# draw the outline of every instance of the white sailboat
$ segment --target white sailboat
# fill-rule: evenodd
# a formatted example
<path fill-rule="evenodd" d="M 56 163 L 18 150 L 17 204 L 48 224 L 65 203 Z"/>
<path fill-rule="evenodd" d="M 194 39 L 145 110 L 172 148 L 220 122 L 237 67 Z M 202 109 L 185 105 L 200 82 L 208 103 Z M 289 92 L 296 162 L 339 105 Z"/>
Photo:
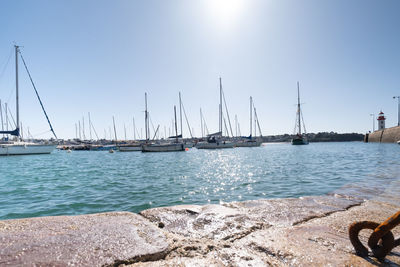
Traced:
<path fill-rule="evenodd" d="M 296 119 L 295 132 L 297 128 L 298 129 L 297 133 L 291 141 L 291 144 L 294 145 L 308 145 L 308 140 L 305 134 L 306 133 L 302 134 L 301 127 L 301 122 L 303 122 L 303 126 L 304 126 L 304 121 L 302 117 L 301 107 L 300 103 L 299 84 L 299 82 L 297 82 L 298 92 L 298 102 L 297 106 L 298 106 L 296 115 Z M 304 128 L 304 133 L 305 131 L 305 127 L 302 128 Z"/>
<path fill-rule="evenodd" d="M 184 144 L 185 149 L 188 148 L 192 148 L 194 145 L 193 141 L 193 137 L 191 129 L 189 123 L 183 104 L 181 96 L 181 94 L 179 91 L 179 99 L 180 117 L 180 137 L 182 140 L 182 141 Z M 182 117 L 183 119 L 182 113 L 182 109 L 183 109 L 188 129 L 191 138 L 190 142 L 189 140 L 184 140 L 183 135 L 183 126 Z"/>
<path fill-rule="evenodd" d="M 57 145 L 47 142 L 36 143 L 32 142 L 26 142 L 21 139 L 20 132 L 19 109 L 19 94 L 18 71 L 18 54 L 20 54 L 33 86 L 40 103 L 50 126 L 50 128 L 56 138 L 57 138 L 51 125 L 42 103 L 36 89 L 21 53 L 20 53 L 19 46 L 15 45 L 15 53 L 16 75 L 16 129 L 12 131 L 0 131 L 0 134 L 7 134 L 15 136 L 16 141 L 8 141 L 0 143 L 0 154 L 5 156 L 10 155 L 20 155 L 43 154 L 49 154 L 55 149 Z"/>
<path fill-rule="evenodd" d="M 142 145 L 142 152 L 170 152 L 185 151 L 185 147 L 183 143 L 178 141 L 179 135 L 178 137 L 177 131 L 176 110 L 176 106 L 174 106 L 175 126 L 175 130 L 176 136 L 170 138 L 175 138 L 175 142 L 157 143 L 150 143 L 149 140 L 148 129 L 149 125 L 148 121 L 147 100 L 147 94 L 145 94 L 145 115 L 146 139 L 146 143 Z"/>
<path fill-rule="evenodd" d="M 196 144 L 196 148 L 201 149 L 215 149 L 230 148 L 234 148 L 235 145 L 236 144 L 230 141 L 222 139 L 222 129 L 223 125 L 222 122 L 223 118 L 222 113 L 222 83 L 221 78 L 219 79 L 220 83 L 220 94 L 219 115 L 219 131 L 215 133 L 207 135 L 207 140 L 204 142 L 199 142 Z"/>
<path fill-rule="evenodd" d="M 135 120 L 133 117 L 133 127 L 134 137 L 134 141 L 127 144 L 121 144 L 118 146 L 118 150 L 121 152 L 129 152 L 142 151 L 142 143 L 138 141 L 136 141 L 136 131 Z"/>
<path fill-rule="evenodd" d="M 253 107 L 253 103 L 251 95 L 250 98 L 250 136 L 236 142 L 235 146 L 238 147 L 259 147 L 262 143 L 262 141 L 252 137 L 252 123 Z M 261 130 L 258 121 L 255 108 L 254 109 L 254 115 L 256 120 L 255 121 L 258 125 L 260 133 L 261 136 Z M 255 123 L 255 127 L 257 126 Z M 255 134 L 256 136 L 256 131 Z"/>

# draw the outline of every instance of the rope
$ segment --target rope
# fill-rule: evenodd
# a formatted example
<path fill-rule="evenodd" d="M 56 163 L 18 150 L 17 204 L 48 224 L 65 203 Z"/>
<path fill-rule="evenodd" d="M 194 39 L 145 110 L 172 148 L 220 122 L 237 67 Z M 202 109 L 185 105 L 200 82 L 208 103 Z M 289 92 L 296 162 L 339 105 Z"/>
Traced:
<path fill-rule="evenodd" d="M 6 68 L 7 68 L 10 61 L 12 55 L 13 49 L 12 50 L 11 48 L 10 53 L 6 62 L 3 68 L 1 73 L 0 74 L 0 80 L 1 80 L 5 72 Z"/>
<path fill-rule="evenodd" d="M 46 112 L 40 97 L 37 90 L 30 73 L 23 57 L 21 52 L 18 49 L 18 51 L 20 55 L 24 65 L 29 77 L 36 94 L 36 95 L 41 106 L 45 116 L 47 120 L 50 127 L 50 131 L 52 132 L 56 139 L 58 139 L 55 133 L 51 123 Z"/>
<path fill-rule="evenodd" d="M 182 101 L 181 105 L 182 103 L 182 107 L 186 121 L 189 131 L 191 138 L 193 138 L 192 132 L 190 127 L 188 119 L 186 113 L 183 103 Z"/>
<path fill-rule="evenodd" d="M 233 133 L 233 132 L 230 119 L 228 110 L 226 102 L 225 97 L 224 91 L 222 89 L 222 94 L 225 107 L 226 112 L 227 114 L 228 122 L 229 124 L 232 137 L 234 136 Z M 229 132 L 228 135 L 229 137 Z M 228 130 L 227 131 L 228 133 Z"/>
<path fill-rule="evenodd" d="M 293 135 L 296 135 L 296 131 L 298 123 L 298 117 L 296 116 L 299 116 L 298 112 L 296 112 L 295 123 L 294 130 L 293 131 Z"/>
<path fill-rule="evenodd" d="M 51 132 L 51 130 L 46 130 L 48 131 L 43 132 L 33 135 L 29 133 L 28 132 L 28 137 L 29 135 L 33 138 L 34 138 L 45 134 Z"/>
<path fill-rule="evenodd" d="M 257 125 L 260 133 L 260 137 L 262 137 L 261 127 L 260 126 L 257 114 L 256 109 L 253 104 L 254 109 L 254 113 L 256 120 Z"/>
<path fill-rule="evenodd" d="M 94 132 L 96 136 L 97 140 L 99 140 L 99 138 L 95 129 L 91 121 L 90 120 L 90 125 L 94 131 Z"/>
<path fill-rule="evenodd" d="M 301 113 L 301 119 L 303 124 L 304 134 L 308 134 L 307 133 L 305 126 L 305 123 L 303 117 L 302 111 L 300 111 Z"/>

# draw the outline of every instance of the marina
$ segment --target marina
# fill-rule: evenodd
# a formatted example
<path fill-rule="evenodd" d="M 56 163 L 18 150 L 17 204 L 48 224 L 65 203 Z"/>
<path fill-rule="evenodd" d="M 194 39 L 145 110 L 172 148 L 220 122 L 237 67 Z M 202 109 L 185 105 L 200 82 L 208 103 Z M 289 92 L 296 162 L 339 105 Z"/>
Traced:
<path fill-rule="evenodd" d="M 400 266 L 400 122 L 398 13 L 400 1 L 250 1 L 246 0 L 154 1 L 87 1 L 3 0 L 0 11 L 0 25 L 4 27 L 0 39 L 0 266 L 100 266 L 104 267 L 273 266 L 281 267 L 302 266 Z"/>

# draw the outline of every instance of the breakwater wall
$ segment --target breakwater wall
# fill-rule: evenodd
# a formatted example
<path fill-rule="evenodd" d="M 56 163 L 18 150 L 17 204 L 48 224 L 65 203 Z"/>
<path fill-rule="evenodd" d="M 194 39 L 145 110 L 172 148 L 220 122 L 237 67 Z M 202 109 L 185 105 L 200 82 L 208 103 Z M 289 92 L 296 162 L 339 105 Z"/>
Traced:
<path fill-rule="evenodd" d="M 365 135 L 364 141 L 367 142 L 389 143 L 395 143 L 400 140 L 400 126 L 396 126 L 396 127 L 387 128 L 383 130 L 376 131 Z"/>

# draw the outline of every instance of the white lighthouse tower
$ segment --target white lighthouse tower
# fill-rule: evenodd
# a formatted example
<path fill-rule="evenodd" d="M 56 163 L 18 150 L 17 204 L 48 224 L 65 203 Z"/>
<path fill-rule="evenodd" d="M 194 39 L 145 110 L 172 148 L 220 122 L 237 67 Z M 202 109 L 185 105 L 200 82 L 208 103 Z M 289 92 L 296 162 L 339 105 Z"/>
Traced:
<path fill-rule="evenodd" d="M 379 114 L 378 115 L 378 119 L 377 117 L 378 123 L 378 130 L 382 130 L 385 129 L 385 123 L 386 117 L 385 117 L 383 112 L 381 110 Z"/>

